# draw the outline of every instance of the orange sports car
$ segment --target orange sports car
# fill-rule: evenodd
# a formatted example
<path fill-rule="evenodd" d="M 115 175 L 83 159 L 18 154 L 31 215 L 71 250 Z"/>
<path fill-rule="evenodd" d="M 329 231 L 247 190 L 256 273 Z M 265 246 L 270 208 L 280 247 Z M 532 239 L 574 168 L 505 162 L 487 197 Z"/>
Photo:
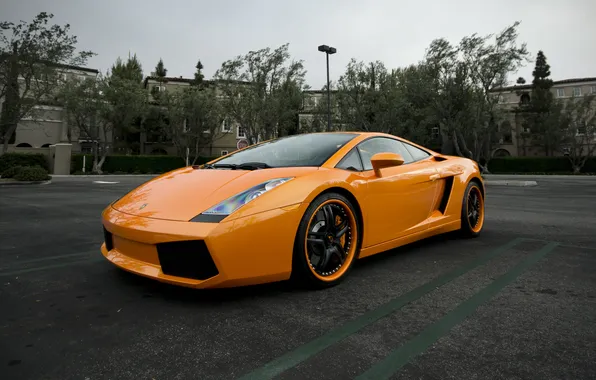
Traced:
<path fill-rule="evenodd" d="M 459 230 L 464 236 L 475 237 L 481 232 L 484 222 L 484 186 L 477 163 L 469 159 L 439 154 L 402 138 L 380 133 L 332 132 L 295 135 L 276 139 L 247 147 L 200 166 L 185 167 L 156 177 L 109 205 L 102 214 L 105 240 L 101 247 L 102 254 L 112 263 L 127 271 L 168 283 L 197 288 L 231 287 L 292 279 L 316 287 L 333 286 L 346 277 L 355 260 L 438 234 Z"/>

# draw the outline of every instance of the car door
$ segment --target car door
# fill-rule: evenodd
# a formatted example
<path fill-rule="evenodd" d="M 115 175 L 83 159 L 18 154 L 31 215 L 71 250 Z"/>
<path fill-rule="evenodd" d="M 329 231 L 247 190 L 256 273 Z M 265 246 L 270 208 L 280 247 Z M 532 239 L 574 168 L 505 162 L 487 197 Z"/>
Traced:
<path fill-rule="evenodd" d="M 367 182 L 367 195 L 362 206 L 365 220 L 366 239 L 363 243 L 365 247 L 378 244 L 419 232 L 428 227 L 426 222 L 429 217 L 436 196 L 438 173 L 434 168 L 434 163 L 430 157 L 416 156 L 399 140 L 385 137 L 375 137 L 364 141 L 357 146 L 357 150 L 360 155 L 363 167 L 362 176 Z M 376 177 L 370 160 L 374 154 L 388 152 L 400 154 L 404 160 L 403 165 L 382 169 L 382 177 Z"/>

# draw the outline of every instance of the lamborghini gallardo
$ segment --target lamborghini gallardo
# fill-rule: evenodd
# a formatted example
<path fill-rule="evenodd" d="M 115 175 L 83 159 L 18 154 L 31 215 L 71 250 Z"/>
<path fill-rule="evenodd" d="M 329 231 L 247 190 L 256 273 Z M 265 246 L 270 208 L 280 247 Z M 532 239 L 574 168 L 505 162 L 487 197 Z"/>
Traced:
<path fill-rule="evenodd" d="M 113 264 L 127 271 L 168 283 L 197 288 L 232 287 L 288 280 L 319 288 L 335 285 L 345 279 L 356 260 L 435 235 L 456 231 L 465 237 L 475 237 L 483 230 L 485 189 L 478 165 L 470 159 L 440 154 L 402 138 L 380 133 L 331 132 L 294 135 L 255 144 L 204 164 L 185 167 L 161 175 L 141 185 L 108 206 L 102 213 L 104 240 L 100 252 Z"/>

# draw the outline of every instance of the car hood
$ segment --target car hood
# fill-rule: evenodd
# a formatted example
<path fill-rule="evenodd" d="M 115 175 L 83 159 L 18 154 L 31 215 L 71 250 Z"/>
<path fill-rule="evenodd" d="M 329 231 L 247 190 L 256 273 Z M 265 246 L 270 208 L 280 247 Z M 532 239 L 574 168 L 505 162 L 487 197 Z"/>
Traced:
<path fill-rule="evenodd" d="M 165 174 L 151 180 L 133 190 L 112 204 L 113 208 L 121 212 L 133 215 L 150 218 L 180 221 L 188 221 L 209 208 L 230 197 L 259 184 L 272 179 L 288 177 L 300 177 L 317 170 L 317 167 L 286 168 L 278 168 L 258 170 L 196 169 L 188 167 Z"/>

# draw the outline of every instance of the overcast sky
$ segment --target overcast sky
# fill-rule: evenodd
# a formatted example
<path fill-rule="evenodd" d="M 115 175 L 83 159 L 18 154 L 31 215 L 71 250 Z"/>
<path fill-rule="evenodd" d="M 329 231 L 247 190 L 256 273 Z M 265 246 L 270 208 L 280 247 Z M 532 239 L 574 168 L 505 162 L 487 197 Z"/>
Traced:
<path fill-rule="evenodd" d="M 98 54 L 88 62 L 88 66 L 106 71 L 118 56 L 127 57 L 129 52 L 138 54 L 147 76 L 162 56 L 169 76 L 191 77 L 199 57 L 204 65 L 205 75 L 210 78 L 223 61 L 252 50 L 289 43 L 292 55 L 305 62 L 308 83 L 317 90 L 325 83 L 325 56 L 317 51 L 317 45 L 326 44 L 337 47 L 338 53 L 331 57 L 331 79 L 336 79 L 344 70 L 350 58 L 366 61 L 381 60 L 390 68 L 411 64 L 420 60 L 430 42 L 435 38 L 444 37 L 456 44 L 464 36 L 474 33 L 485 34 L 498 32 L 515 21 L 520 20 L 520 41 L 526 42 L 533 56 L 542 48 L 550 64 L 553 79 L 596 76 L 596 0 L 357 0 L 307 0 L 295 1 L 271 0 L 117 0 L 1 0 L 0 19 L 6 21 L 31 20 L 40 10 L 54 13 L 57 24 L 70 23 L 72 32 L 78 36 L 80 49 L 90 49 Z M 532 69 L 531 64 L 517 73 L 529 79 Z"/>

